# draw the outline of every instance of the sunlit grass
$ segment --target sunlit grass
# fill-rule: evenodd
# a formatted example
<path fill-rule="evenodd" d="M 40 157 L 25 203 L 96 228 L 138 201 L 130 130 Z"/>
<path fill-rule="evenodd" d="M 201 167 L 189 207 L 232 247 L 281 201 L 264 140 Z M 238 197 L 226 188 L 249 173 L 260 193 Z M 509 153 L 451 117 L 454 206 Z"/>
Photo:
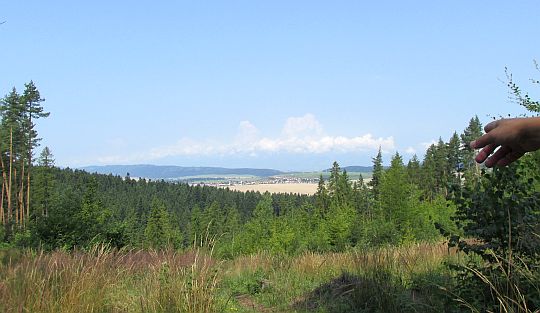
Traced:
<path fill-rule="evenodd" d="M 219 312 L 218 304 L 219 300 L 215 295 L 219 280 L 218 269 L 220 265 L 211 258 L 211 252 L 199 249 L 183 253 L 172 251 L 114 251 L 100 245 L 87 252 L 61 252 L 43 253 L 21 252 L 16 262 L 8 261 L 2 264 L 0 270 L 0 312 L 7 312 L 151 312 Z"/>
<path fill-rule="evenodd" d="M 392 247 L 340 253 L 318 253 L 308 252 L 295 256 L 275 255 L 265 252 L 239 257 L 232 260 L 216 260 L 210 248 L 195 248 L 182 252 L 171 250 L 154 251 L 136 250 L 113 250 L 101 245 L 85 252 L 68 252 L 0 251 L 0 312 L 227 312 L 440 312 L 451 295 L 442 288 L 449 282 L 450 274 L 442 262 L 457 257 L 456 251 L 449 251 L 444 244 L 419 244 L 405 247 Z"/>

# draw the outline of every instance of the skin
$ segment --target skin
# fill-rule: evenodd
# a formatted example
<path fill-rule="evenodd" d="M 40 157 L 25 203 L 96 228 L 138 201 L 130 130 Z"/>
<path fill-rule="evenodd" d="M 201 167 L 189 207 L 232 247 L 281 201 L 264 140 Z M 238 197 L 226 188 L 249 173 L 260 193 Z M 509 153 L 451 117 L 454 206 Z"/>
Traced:
<path fill-rule="evenodd" d="M 518 159 L 526 153 L 540 149 L 540 117 L 526 118 L 502 119 L 490 123 L 485 126 L 485 134 L 469 144 L 472 149 L 482 149 L 475 158 L 478 163 L 485 162 L 486 167 L 501 166 L 506 166 Z"/>

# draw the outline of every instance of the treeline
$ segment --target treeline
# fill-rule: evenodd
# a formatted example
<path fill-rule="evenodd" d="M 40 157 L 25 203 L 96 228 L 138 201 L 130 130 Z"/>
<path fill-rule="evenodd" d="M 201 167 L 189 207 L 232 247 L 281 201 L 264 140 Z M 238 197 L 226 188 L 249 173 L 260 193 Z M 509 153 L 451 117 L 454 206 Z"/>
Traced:
<path fill-rule="evenodd" d="M 405 164 L 400 153 L 392 155 L 389 168 L 383 166 L 382 150 L 374 157 L 372 178 L 366 183 L 362 177 L 351 177 L 334 162 L 328 181 L 321 176 L 316 194 L 312 196 L 289 194 L 264 194 L 160 181 L 88 173 L 83 171 L 55 167 L 51 150 L 45 146 L 38 158 L 33 157 L 40 140 L 35 128 L 35 121 L 48 115 L 42 107 L 42 99 L 34 83 L 30 81 L 21 95 L 15 88 L 0 102 L 0 168 L 2 176 L 0 203 L 0 245 L 47 249 L 85 249 L 97 243 L 106 243 L 114 247 L 183 249 L 198 244 L 213 242 L 218 256 L 229 257 L 265 250 L 277 254 L 292 254 L 304 251 L 343 251 L 347 249 L 407 244 L 423 241 L 438 241 L 445 236 L 451 244 L 472 257 L 465 259 L 466 266 L 448 264 L 452 279 L 456 281 L 453 295 L 483 311 L 523 311 L 527 308 L 538 308 L 540 236 L 540 152 L 530 153 L 506 168 L 485 169 L 474 161 L 475 151 L 469 148 L 469 142 L 482 135 L 482 126 L 477 117 L 472 118 L 462 134 L 454 133 L 447 142 L 441 138 L 429 147 L 421 161 L 415 155 Z M 526 95 L 510 80 L 508 85 L 517 102 L 535 115 L 540 115 L 540 103 Z"/>
<path fill-rule="evenodd" d="M 328 182 L 321 177 L 317 193 L 313 196 L 278 194 L 243 193 L 222 189 L 159 181 L 136 180 L 126 177 L 91 174 L 82 171 L 55 168 L 52 152 L 46 146 L 37 160 L 33 159 L 33 151 L 39 142 L 34 123 L 37 118 L 46 117 L 37 88 L 30 82 L 21 96 L 15 89 L 2 100 L 2 186 L 1 209 L 3 241 L 16 245 L 39 247 L 47 249 L 85 247 L 102 241 L 118 247 L 159 248 L 169 246 L 181 249 L 200 241 L 216 240 L 216 250 L 227 257 L 265 249 L 277 253 L 296 253 L 302 251 L 342 251 L 351 247 L 394 245 L 423 241 L 438 240 L 441 234 L 438 228 L 457 233 L 458 229 L 452 219 L 455 213 L 455 206 L 447 200 L 452 196 L 452 187 L 481 174 L 473 159 L 475 153 L 468 148 L 468 142 L 482 134 L 479 119 L 474 117 L 461 135 L 454 134 L 447 143 L 442 140 L 428 148 L 421 163 L 415 155 L 406 165 L 398 152 L 392 157 L 389 168 L 383 168 L 382 151 L 374 158 L 372 179 L 366 184 L 362 177 L 351 177 L 334 162 Z"/>
<path fill-rule="evenodd" d="M 405 244 L 415 242 L 440 240 L 441 233 L 458 235 L 462 232 L 456 224 L 456 199 L 481 176 L 481 167 L 474 162 L 474 151 L 469 148 L 469 142 L 482 134 L 482 126 L 477 117 L 472 118 L 461 134 L 454 133 L 447 142 L 442 139 L 428 148 L 422 161 L 415 156 L 405 164 L 399 152 L 392 156 L 389 167 L 384 168 L 381 150 L 373 160 L 373 177 L 367 184 L 362 177 L 351 177 L 334 162 L 328 182 L 321 177 L 317 192 L 313 197 L 289 194 L 263 194 L 252 192 L 243 193 L 222 189 L 159 181 L 136 180 L 129 177 L 91 174 L 79 170 L 61 169 L 54 166 L 54 157 L 46 146 L 36 161 L 33 155 L 39 140 L 34 123 L 38 118 L 47 116 L 42 106 L 43 100 L 32 81 L 20 96 L 15 89 L 2 99 L 0 133 L 2 140 L 0 147 L 2 170 L 2 196 L 0 202 L 2 229 L 0 238 L 4 242 L 25 246 L 41 247 L 47 249 L 85 247 L 101 241 L 119 247 L 126 246 L 146 248 L 174 247 L 185 248 L 196 242 L 215 239 L 218 251 L 227 256 L 254 252 L 263 249 L 281 253 L 296 253 L 302 251 L 342 251 L 351 247 L 359 247 Z"/>
<path fill-rule="evenodd" d="M 100 242 L 108 242 L 117 247 L 128 246 L 142 248 L 159 248 L 169 246 L 179 248 L 191 246 L 195 240 L 201 240 L 201 236 L 216 235 L 231 232 L 238 232 L 241 225 L 251 218 L 253 210 L 264 197 L 260 193 L 250 192 L 239 192 L 204 186 L 193 186 L 183 183 L 174 183 L 108 175 L 92 174 L 80 170 L 64 169 L 42 165 L 35 168 L 38 174 L 34 182 L 33 203 L 47 208 L 48 216 L 37 216 L 25 231 L 15 234 L 12 239 L 20 245 L 38 245 L 46 249 L 84 247 Z M 310 201 L 310 197 L 297 195 L 272 195 L 272 209 L 277 212 L 290 209 Z"/>
<path fill-rule="evenodd" d="M 0 203 L 3 241 L 18 245 L 40 247 L 47 249 L 86 247 L 98 242 L 107 242 L 117 247 L 128 246 L 146 248 L 158 248 L 168 246 L 183 248 L 197 242 L 213 239 L 217 241 L 216 247 L 221 254 L 231 256 L 265 249 L 278 253 L 296 253 L 302 251 L 342 251 L 350 247 L 391 245 L 440 239 L 440 233 L 436 227 L 458 232 L 452 218 L 456 209 L 449 200 L 452 185 L 461 185 L 462 181 L 479 174 L 479 169 L 473 160 L 474 152 L 468 148 L 468 142 L 481 134 L 481 124 L 475 116 L 461 135 L 454 134 L 447 143 L 442 140 L 428 148 L 424 159 L 420 162 L 416 156 L 405 165 L 401 156 L 396 152 L 386 170 L 383 166 L 382 151 L 374 158 L 372 179 L 366 184 L 362 177 L 351 177 L 334 162 L 329 180 L 325 182 L 321 175 L 317 193 L 313 196 L 282 194 L 271 195 L 251 192 L 243 193 L 222 189 L 159 181 L 136 180 L 126 177 L 91 174 L 82 171 L 55 168 L 52 152 L 46 146 L 38 159 L 34 161 L 34 150 L 39 141 L 34 122 L 39 118 L 48 116 L 42 106 L 43 100 L 34 84 L 29 82 L 20 96 L 15 89 L 3 98 L 1 108 L 2 119 L 1 132 L 2 195 Z"/>

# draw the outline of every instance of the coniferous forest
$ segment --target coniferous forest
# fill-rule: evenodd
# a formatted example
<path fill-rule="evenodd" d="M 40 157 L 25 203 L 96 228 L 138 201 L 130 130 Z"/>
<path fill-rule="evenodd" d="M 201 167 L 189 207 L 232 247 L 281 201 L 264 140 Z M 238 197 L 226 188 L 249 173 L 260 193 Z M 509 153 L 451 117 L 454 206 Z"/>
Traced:
<path fill-rule="evenodd" d="M 398 152 L 385 161 L 381 149 L 373 158 L 373 174 L 368 183 L 361 177 L 352 177 L 335 162 L 328 180 L 321 176 L 315 196 L 246 192 L 154 180 L 95 174 L 55 166 L 54 148 L 42 147 L 35 125 L 48 116 L 46 103 L 32 80 L 19 92 L 15 87 L 1 101 L 0 154 L 2 181 L 0 204 L 0 310 L 5 312 L 401 312 L 536 312 L 540 307 L 539 238 L 540 216 L 540 153 L 531 153 L 506 168 L 487 169 L 473 161 L 476 153 L 468 144 L 481 135 L 484 129 L 477 116 L 465 121 L 461 132 L 441 135 L 438 142 L 430 146 L 422 160 L 415 156 L 406 162 Z M 520 104 L 537 116 L 540 112 L 540 106 L 510 80 L 510 90 Z"/>

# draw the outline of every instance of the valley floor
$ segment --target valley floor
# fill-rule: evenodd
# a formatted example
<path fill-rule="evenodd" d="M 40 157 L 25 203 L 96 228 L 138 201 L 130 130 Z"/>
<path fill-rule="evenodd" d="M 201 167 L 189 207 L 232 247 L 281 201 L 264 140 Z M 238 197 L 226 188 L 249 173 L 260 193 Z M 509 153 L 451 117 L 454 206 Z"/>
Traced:
<path fill-rule="evenodd" d="M 236 185 L 229 187 L 232 190 L 244 192 L 248 191 L 252 191 L 264 193 L 264 192 L 277 193 L 290 193 L 297 194 L 312 195 L 316 193 L 318 185 L 311 183 L 289 183 L 283 184 L 263 184 L 241 185 Z"/>

